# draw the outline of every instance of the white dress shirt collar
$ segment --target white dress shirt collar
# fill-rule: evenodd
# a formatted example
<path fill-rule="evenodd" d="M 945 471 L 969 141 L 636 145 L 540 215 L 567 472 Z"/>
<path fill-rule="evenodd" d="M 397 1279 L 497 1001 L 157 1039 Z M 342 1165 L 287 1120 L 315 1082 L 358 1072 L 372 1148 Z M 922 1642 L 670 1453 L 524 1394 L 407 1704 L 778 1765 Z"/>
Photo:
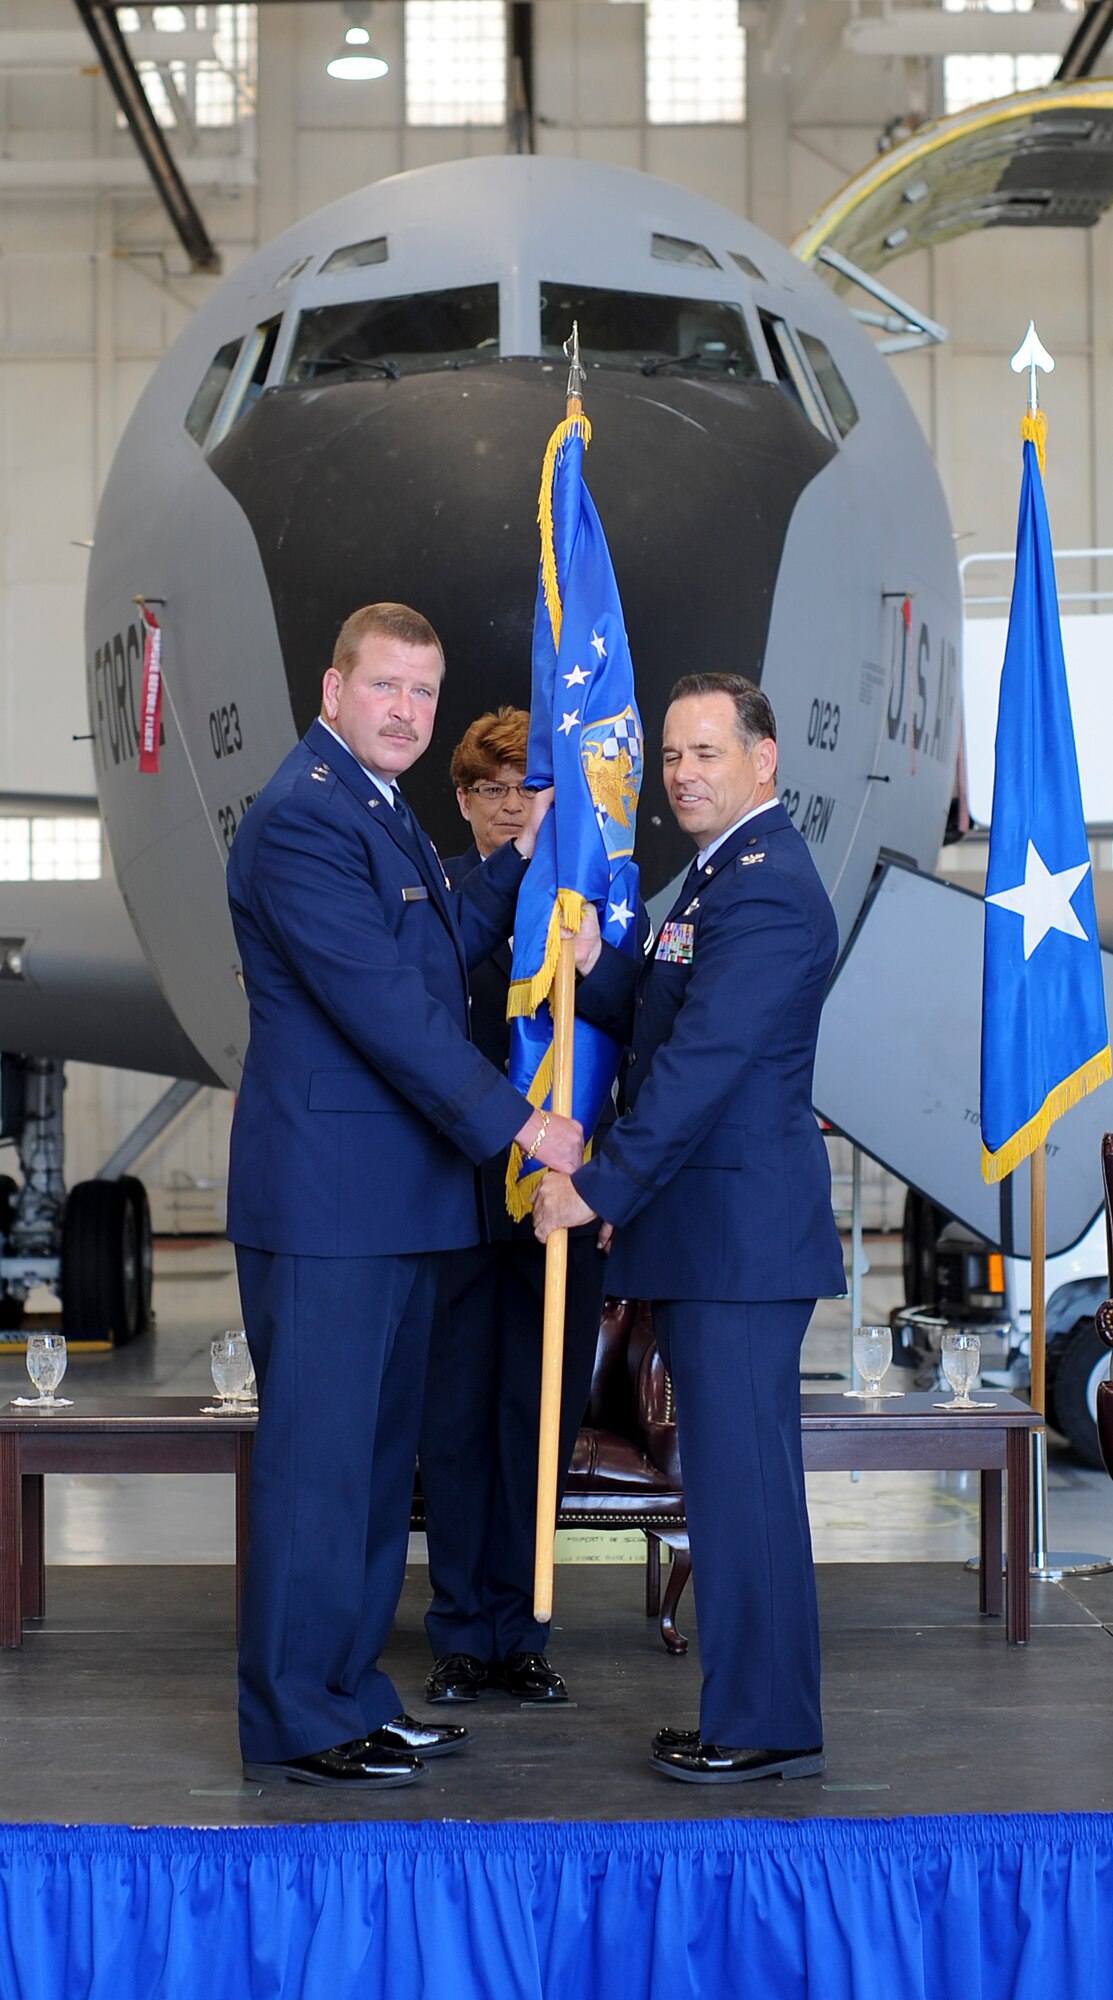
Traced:
<path fill-rule="evenodd" d="M 698 853 L 697 862 L 700 867 L 705 866 L 724 843 L 743 825 L 780 802 L 779 797 L 775 796 L 746 812 L 706 848 Z"/>

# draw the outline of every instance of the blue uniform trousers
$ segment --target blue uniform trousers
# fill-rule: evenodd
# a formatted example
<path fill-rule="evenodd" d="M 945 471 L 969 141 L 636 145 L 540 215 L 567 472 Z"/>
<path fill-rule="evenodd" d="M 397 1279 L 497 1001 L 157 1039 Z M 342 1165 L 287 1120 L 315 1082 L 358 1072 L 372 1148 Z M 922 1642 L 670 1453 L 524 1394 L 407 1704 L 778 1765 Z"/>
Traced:
<path fill-rule="evenodd" d="M 393 1620 L 403 1581 L 429 1332 L 439 1260 L 435 1254 L 324 1258 L 264 1252 L 237 1246 L 237 1266 L 244 1319 L 259 1386 L 260 1414 L 252 1468 L 251 1515 L 240 1651 L 240 1736 L 245 1760 L 282 1761 L 362 1737 L 402 1711 L 404 1702 L 377 1663 Z"/>
<path fill-rule="evenodd" d="M 698 1728 L 703 1741 L 733 1747 L 792 1749 L 821 1745 L 819 1633 L 800 1432 L 799 1357 L 814 1301 L 734 1303 L 653 1300 L 653 1314 L 659 1345 L 673 1382 L 704 1679 Z"/>
<path fill-rule="evenodd" d="M 425 1622 L 434 1657 L 461 1651 L 491 1663 L 517 1652 L 545 1651 L 549 1627 L 535 1622 L 532 1612 L 545 1251 L 532 1237 L 518 1237 L 445 1254 L 430 1354 L 420 1445 L 421 1476 L 427 1511 L 431 1603 Z M 589 1394 L 598 1335 L 605 1266 L 594 1226 L 570 1235 L 558 1474 L 563 1480 Z"/>

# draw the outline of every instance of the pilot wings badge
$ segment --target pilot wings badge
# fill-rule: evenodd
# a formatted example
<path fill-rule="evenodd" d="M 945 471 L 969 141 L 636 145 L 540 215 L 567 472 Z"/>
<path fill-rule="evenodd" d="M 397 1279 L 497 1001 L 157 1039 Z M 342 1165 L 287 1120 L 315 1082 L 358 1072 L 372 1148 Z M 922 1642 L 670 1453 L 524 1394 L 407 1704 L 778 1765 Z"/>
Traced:
<path fill-rule="evenodd" d="M 635 816 L 643 769 L 643 745 L 638 715 L 629 705 L 619 715 L 589 723 L 581 733 L 580 754 L 597 821 L 611 863 L 633 854 Z"/>

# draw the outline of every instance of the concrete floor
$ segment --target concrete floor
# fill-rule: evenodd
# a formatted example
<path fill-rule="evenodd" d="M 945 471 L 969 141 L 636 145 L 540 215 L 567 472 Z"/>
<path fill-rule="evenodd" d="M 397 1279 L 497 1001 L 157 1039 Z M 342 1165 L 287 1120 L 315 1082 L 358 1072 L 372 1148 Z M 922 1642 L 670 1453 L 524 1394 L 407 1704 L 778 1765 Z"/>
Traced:
<path fill-rule="evenodd" d="M 231 1480 L 211 1477 L 53 1478 L 47 1488 L 47 1561 L 54 1564 L 226 1564 L 233 1559 Z M 973 1474 L 828 1473 L 809 1476 L 809 1500 L 816 1557 L 820 1563 L 961 1562 L 977 1551 L 978 1483 Z M 164 1243 L 155 1250 L 157 1332 L 117 1352 L 73 1355 L 64 1389 L 69 1395 L 102 1394 L 111 1387 L 128 1392 L 211 1395 L 208 1344 L 213 1335 L 241 1323 L 231 1248 L 219 1239 L 203 1239 L 191 1244 Z M 1084 1469 L 1053 1436 L 1049 1450 L 1049 1548 L 1113 1554 L 1113 1482 L 1102 1472 Z M 845 1302 L 821 1302 L 804 1345 L 803 1368 L 816 1387 L 833 1388 L 849 1373 L 849 1310 Z M 901 1297 L 899 1239 L 877 1238 L 866 1241 L 871 1267 L 863 1282 L 863 1319 L 884 1319 Z M 644 1546 L 640 1533 L 624 1537 L 561 1535 L 560 1559 L 641 1562 Z M 28 1391 L 23 1358 L 0 1350 L 0 1399 Z M 415 1536 L 410 1556 L 420 1561 L 422 1541 Z"/>

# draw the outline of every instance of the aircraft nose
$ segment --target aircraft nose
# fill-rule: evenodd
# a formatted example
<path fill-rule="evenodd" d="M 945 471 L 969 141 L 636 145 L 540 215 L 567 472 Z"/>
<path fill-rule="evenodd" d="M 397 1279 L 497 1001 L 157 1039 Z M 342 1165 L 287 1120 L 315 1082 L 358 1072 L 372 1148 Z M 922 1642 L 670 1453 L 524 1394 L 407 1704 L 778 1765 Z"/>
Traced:
<path fill-rule="evenodd" d="M 295 727 L 304 731 L 317 709 L 322 661 L 328 661 L 339 624 L 354 607 L 377 600 L 407 603 L 430 619 L 448 664 L 431 746 L 416 768 L 410 795 L 425 826 L 446 849 L 456 834 L 447 768 L 452 749 L 476 716 L 505 704 L 529 707 L 533 616 L 538 570 L 538 487 L 546 443 L 564 411 L 562 372 L 537 360 L 508 359 L 463 369 L 267 391 L 205 461 L 205 475 L 218 478 L 248 519 L 266 578 Z M 801 493 L 835 450 L 773 386 L 748 382 L 717 390 L 686 380 L 615 369 L 592 374 L 589 392 L 594 431 L 584 470 L 606 534 L 622 598 L 646 740 L 655 742 L 680 663 L 714 660 L 759 681 L 773 591 L 791 513 Z M 638 818 L 638 855 L 649 886 L 667 880 L 686 851 L 666 801 L 659 762 L 649 757 Z"/>

